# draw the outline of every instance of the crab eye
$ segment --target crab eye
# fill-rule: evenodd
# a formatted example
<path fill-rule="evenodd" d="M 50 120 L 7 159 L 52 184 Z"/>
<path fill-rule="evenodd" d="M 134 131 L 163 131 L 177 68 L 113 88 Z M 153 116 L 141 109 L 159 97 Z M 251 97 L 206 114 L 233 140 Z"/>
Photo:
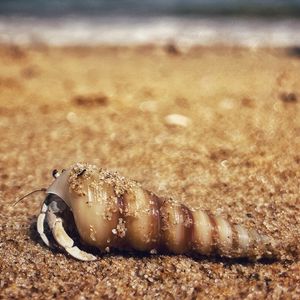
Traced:
<path fill-rule="evenodd" d="M 86 171 L 86 169 L 84 169 L 80 171 L 77 175 L 77 177 L 82 176 Z"/>
<path fill-rule="evenodd" d="M 57 169 L 55 169 L 52 171 L 52 175 L 55 179 L 60 175 Z"/>

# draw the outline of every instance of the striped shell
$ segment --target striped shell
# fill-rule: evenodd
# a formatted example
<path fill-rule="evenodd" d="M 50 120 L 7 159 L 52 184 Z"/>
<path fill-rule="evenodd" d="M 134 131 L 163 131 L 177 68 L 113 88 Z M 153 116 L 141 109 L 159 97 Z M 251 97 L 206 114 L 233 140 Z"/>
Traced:
<path fill-rule="evenodd" d="M 173 200 L 160 198 L 153 193 L 143 189 L 139 183 L 125 178 L 115 173 L 100 169 L 92 165 L 77 163 L 57 178 L 47 191 L 60 197 L 69 207 L 73 214 L 77 230 L 83 243 L 98 248 L 103 251 L 108 251 L 112 248 L 145 251 L 152 253 L 167 252 L 178 254 L 189 253 L 197 253 L 205 255 L 215 254 L 228 257 L 244 257 L 259 258 L 263 256 L 273 256 L 275 245 L 273 240 L 263 235 L 258 234 L 256 230 L 249 230 L 241 225 L 233 225 L 221 216 L 216 216 L 206 211 L 193 209 Z"/>

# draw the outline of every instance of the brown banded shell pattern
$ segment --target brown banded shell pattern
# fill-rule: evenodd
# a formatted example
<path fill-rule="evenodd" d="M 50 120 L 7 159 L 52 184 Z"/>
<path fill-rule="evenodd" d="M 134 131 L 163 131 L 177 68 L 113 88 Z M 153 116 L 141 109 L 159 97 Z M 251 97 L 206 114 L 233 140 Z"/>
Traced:
<path fill-rule="evenodd" d="M 205 255 L 217 254 L 229 257 L 249 257 L 258 258 L 264 256 L 271 256 L 274 246 L 272 240 L 259 234 L 254 230 L 249 230 L 241 225 L 232 225 L 224 218 L 202 210 L 195 210 L 170 199 L 163 199 L 142 188 L 139 183 L 125 178 L 115 173 L 104 170 L 88 164 L 76 164 L 71 169 L 69 181 L 70 205 L 80 237 L 85 244 L 107 251 L 111 248 L 126 249 L 132 249 L 154 253 L 162 251 L 178 254 L 195 252 Z"/>

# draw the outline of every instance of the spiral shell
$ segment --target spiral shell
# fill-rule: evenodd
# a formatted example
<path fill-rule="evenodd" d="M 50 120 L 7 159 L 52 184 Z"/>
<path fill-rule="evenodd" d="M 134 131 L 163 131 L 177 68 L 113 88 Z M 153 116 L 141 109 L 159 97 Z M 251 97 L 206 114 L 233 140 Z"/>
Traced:
<path fill-rule="evenodd" d="M 259 258 L 263 256 L 273 256 L 275 244 L 272 239 L 260 234 L 255 230 L 249 230 L 241 225 L 234 225 L 221 216 L 216 216 L 206 211 L 190 208 L 183 204 L 171 199 L 160 198 L 153 193 L 143 189 L 139 183 L 125 178 L 116 173 L 105 170 L 92 165 L 77 163 L 56 179 L 46 193 L 58 195 L 69 207 L 73 214 L 77 230 L 84 244 L 96 247 L 103 251 L 108 251 L 113 248 L 122 249 L 131 249 L 153 253 L 168 252 L 176 254 L 195 253 L 206 255 L 215 254 L 228 257 L 244 257 Z"/>

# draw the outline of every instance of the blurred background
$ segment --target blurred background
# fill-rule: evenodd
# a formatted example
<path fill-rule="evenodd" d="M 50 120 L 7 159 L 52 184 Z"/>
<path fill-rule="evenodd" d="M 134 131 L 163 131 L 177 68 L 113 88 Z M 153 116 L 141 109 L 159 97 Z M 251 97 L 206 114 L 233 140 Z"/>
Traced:
<path fill-rule="evenodd" d="M 175 40 L 179 43 L 186 44 L 238 44 L 246 46 L 292 46 L 300 44 L 300 0 L 210 0 L 112 0 L 67 0 L 63 1 L 55 0 L 51 1 L 41 0 L 0 0 L 0 42 L 32 43 L 32 42 L 56 44 L 96 44 L 100 43 L 115 44 L 149 43 L 153 42 L 162 43 Z"/>

